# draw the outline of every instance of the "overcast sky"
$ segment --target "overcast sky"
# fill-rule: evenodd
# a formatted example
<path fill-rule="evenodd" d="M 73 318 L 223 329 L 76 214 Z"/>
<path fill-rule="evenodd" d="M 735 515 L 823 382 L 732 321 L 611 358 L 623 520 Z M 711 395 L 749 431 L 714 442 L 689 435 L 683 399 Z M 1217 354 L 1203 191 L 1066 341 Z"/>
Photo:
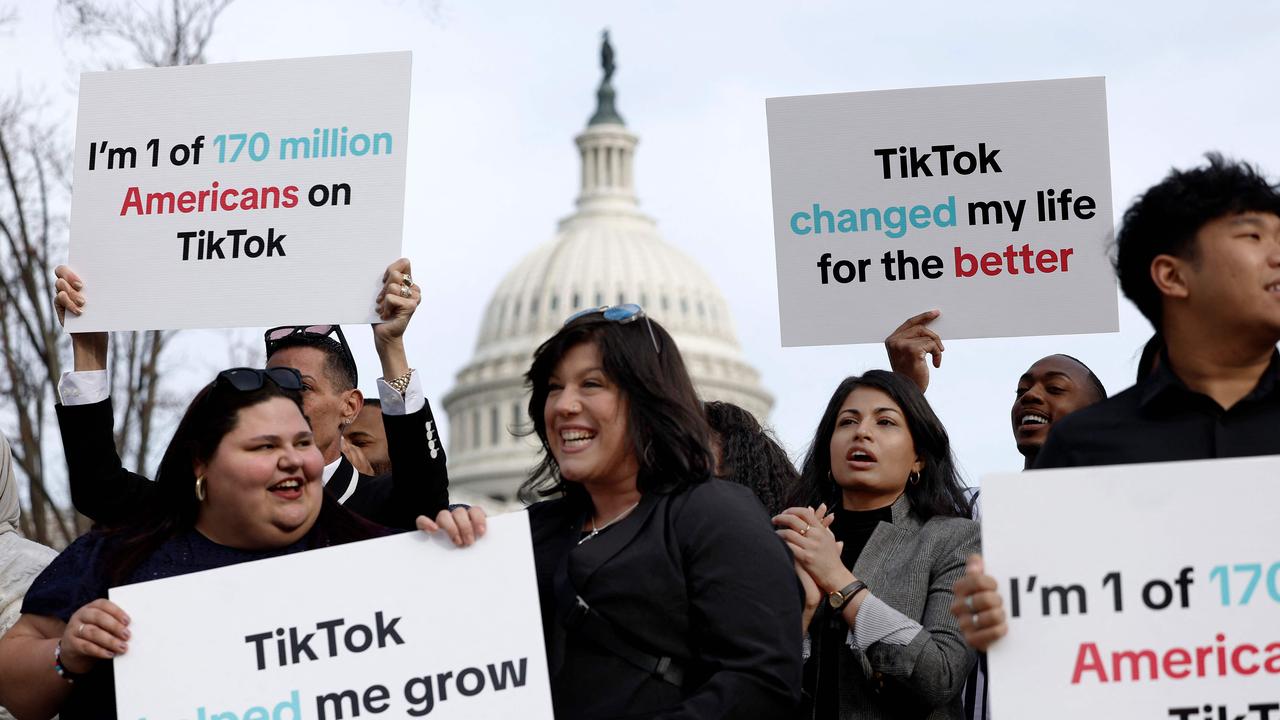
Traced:
<path fill-rule="evenodd" d="M 600 29 L 610 27 L 616 53 L 618 108 L 641 141 L 636 160 L 637 193 L 666 240 L 698 260 L 727 297 L 744 352 L 777 400 L 771 421 L 793 456 L 802 453 L 830 393 L 843 376 L 886 364 L 881 345 L 781 349 L 779 337 L 764 99 L 773 96 L 1100 75 L 1107 78 L 1115 214 L 1173 166 L 1188 167 L 1210 148 L 1258 162 L 1270 173 L 1280 172 L 1280 105 L 1274 76 L 1280 51 L 1280 2 L 872 3 L 795 0 L 784 2 L 552 2 L 268 0 L 240 1 L 225 11 L 208 51 L 210 61 L 236 61 L 409 49 L 414 61 L 404 248 L 427 297 L 409 332 L 410 357 L 436 406 L 472 353 L 482 311 L 501 277 L 519 258 L 553 236 L 556 220 L 571 212 L 578 181 L 577 152 L 571 140 L 594 110 Z M 951 342 L 927 395 L 952 434 L 957 454 L 971 483 L 990 472 L 1018 470 L 1022 464 L 1012 442 L 1009 413 L 1017 378 L 1036 358 L 1055 352 L 1070 352 L 1092 366 L 1112 393 L 1131 384 L 1137 352 L 1151 329 L 1123 299 L 1119 334 Z M 92 58 L 63 40 L 46 2 L 21 2 L 19 24 L 0 39 L 0 81 L 42 98 L 72 142 L 77 74 Z M 169 358 L 171 365 L 203 368 L 189 371 L 191 392 L 224 362 L 261 361 L 250 332 L 239 334 L 239 354 L 226 350 L 227 334 L 196 333 Z M 366 392 L 379 372 L 367 331 L 353 334 Z M 1060 312 L 1071 312 L 1072 299 L 1064 296 Z"/>

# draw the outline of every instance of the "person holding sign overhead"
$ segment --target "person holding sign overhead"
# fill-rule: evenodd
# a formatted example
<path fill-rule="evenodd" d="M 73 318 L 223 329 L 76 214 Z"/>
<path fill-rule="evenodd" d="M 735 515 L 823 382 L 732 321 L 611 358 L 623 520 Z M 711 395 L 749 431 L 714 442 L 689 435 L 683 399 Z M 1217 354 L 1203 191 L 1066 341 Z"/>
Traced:
<path fill-rule="evenodd" d="M 805 717 L 827 719 L 964 718 L 960 693 L 976 657 L 963 641 L 958 623 L 949 613 L 952 585 L 962 574 L 966 557 L 979 549 L 979 533 L 952 457 L 947 433 L 918 388 L 906 376 L 874 369 L 859 377 L 846 378 L 837 388 L 821 418 L 789 508 L 772 520 L 795 556 L 796 572 L 805 587 Z"/>
<path fill-rule="evenodd" d="M 800 591 L 784 546 L 769 532 L 767 514 L 747 488 L 712 478 L 711 432 L 678 349 L 669 334 L 634 304 L 579 312 L 537 350 L 526 378 L 532 390 L 528 413 L 543 450 L 542 460 L 520 489 L 524 499 L 558 496 L 529 508 L 555 714 L 560 719 L 630 717 L 770 719 L 789 716 L 799 697 L 800 659 L 795 631 L 800 622 Z"/>
<path fill-rule="evenodd" d="M 115 718 L 112 658 L 128 651 L 130 619 L 127 610 L 105 599 L 109 588 L 371 538 L 388 532 L 342 507 L 320 484 L 324 461 L 302 407 L 303 378 L 297 370 L 236 368 L 222 372 L 193 399 L 162 458 L 154 488 L 134 523 L 93 531 L 76 540 L 35 580 L 24 601 L 22 618 L 0 642 L 0 702 L 20 717 Z M 443 529 L 457 545 L 468 545 L 486 529 L 482 509 L 442 510 L 435 520 L 419 517 L 417 527 L 430 532 Z"/>
<path fill-rule="evenodd" d="M 1075 411 L 1105 399 L 1107 395 L 1104 385 L 1094 372 L 1080 360 L 1064 353 L 1042 357 L 1031 365 L 1018 380 L 1011 416 L 1014 437 L 1018 451 L 1024 456 L 1024 470 L 1032 467 L 1054 423 Z M 924 392 L 930 382 L 929 357 L 934 368 L 940 368 L 945 348 L 941 339 L 928 325 L 942 314 L 937 310 L 929 310 L 905 321 L 884 341 L 892 369 L 909 378 Z"/>
<path fill-rule="evenodd" d="M 357 388 L 356 365 L 339 326 L 323 325 L 276 327 L 266 332 L 267 366 L 299 368 L 304 380 L 303 403 L 325 462 L 322 478 L 326 488 L 344 505 L 373 522 L 389 527 L 412 530 L 417 514 L 433 516 L 448 505 L 446 457 L 434 434 L 434 419 L 417 374 L 408 365 L 402 337 L 421 299 L 421 291 L 411 278 L 409 260 L 401 258 L 387 267 L 377 302 L 381 322 L 372 328 L 384 375 L 378 382 L 392 465 L 392 472 L 376 477 L 358 474 L 343 453 L 342 432 L 362 410 L 363 398 Z M 78 510 L 96 521 L 111 524 L 125 519 L 152 489 L 152 484 L 139 476 L 121 473 L 112 435 L 112 416 L 106 371 L 107 341 L 106 333 L 72 333 L 75 372 L 66 374 L 59 385 L 60 402 L 57 412 L 67 458 L 72 499 Z M 79 314 L 85 311 L 86 291 L 80 278 L 67 267 L 58 267 L 56 305 L 61 319 L 66 311 Z"/>

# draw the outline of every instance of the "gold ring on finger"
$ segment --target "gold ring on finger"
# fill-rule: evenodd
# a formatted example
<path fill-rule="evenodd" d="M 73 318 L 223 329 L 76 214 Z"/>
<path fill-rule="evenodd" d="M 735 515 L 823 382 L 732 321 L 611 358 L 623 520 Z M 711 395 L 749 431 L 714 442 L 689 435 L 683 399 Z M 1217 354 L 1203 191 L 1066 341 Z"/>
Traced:
<path fill-rule="evenodd" d="M 971 618 L 972 625 L 975 630 L 980 628 L 979 617 L 980 617 L 978 613 L 974 613 Z"/>
<path fill-rule="evenodd" d="M 400 287 L 399 294 L 404 298 L 409 298 L 412 296 L 412 292 L 410 286 L 403 284 Z"/>
<path fill-rule="evenodd" d="M 402 282 L 404 286 L 408 287 L 412 287 L 414 283 L 410 275 L 406 273 L 403 277 L 403 281 Z"/>
<path fill-rule="evenodd" d="M 75 635 L 83 637 L 83 632 L 85 627 L 85 623 L 80 623 L 80 624 Z"/>
<path fill-rule="evenodd" d="M 807 532 L 811 529 L 811 525 L 807 524 L 806 524 L 805 528 L 799 533 L 802 537 L 807 535 Z"/>

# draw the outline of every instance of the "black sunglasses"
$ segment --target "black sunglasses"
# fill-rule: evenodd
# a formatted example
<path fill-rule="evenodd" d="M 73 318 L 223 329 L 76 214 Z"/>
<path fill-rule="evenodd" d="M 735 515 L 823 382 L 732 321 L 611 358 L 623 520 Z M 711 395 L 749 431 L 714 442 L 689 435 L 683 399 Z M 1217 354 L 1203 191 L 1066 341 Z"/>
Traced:
<path fill-rule="evenodd" d="M 357 368 L 354 358 L 339 325 L 327 325 L 289 326 L 280 326 L 268 330 L 263 334 L 268 358 L 277 350 L 284 340 L 295 335 L 305 335 L 328 338 L 333 337 L 341 349 L 342 358 L 353 379 L 358 381 Z"/>
<path fill-rule="evenodd" d="M 264 369 L 241 367 L 221 371 L 216 377 L 214 383 L 215 387 L 225 382 L 241 392 L 248 392 L 257 390 L 263 387 L 266 381 L 270 380 L 280 388 L 286 390 L 302 391 L 303 387 L 301 374 L 297 369 L 288 367 L 277 367 Z"/>

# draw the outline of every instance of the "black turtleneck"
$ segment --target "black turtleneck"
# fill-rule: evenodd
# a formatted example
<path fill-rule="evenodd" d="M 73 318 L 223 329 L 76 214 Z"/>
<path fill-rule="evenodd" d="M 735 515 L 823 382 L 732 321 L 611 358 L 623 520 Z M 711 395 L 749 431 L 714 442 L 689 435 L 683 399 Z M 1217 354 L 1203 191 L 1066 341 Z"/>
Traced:
<path fill-rule="evenodd" d="M 805 685 L 812 690 L 815 704 L 815 718 L 822 720 L 834 720 L 839 717 L 839 681 L 838 666 L 839 648 L 844 645 L 849 629 L 839 614 L 827 613 L 828 621 L 810 629 L 811 633 L 818 632 L 822 634 L 816 665 L 811 657 L 805 671 Z M 891 505 L 873 510 L 848 510 L 838 506 L 834 511 L 835 519 L 830 527 L 837 541 L 844 542 L 841 554 L 842 564 L 849 569 L 853 567 L 880 522 L 892 523 Z"/>

